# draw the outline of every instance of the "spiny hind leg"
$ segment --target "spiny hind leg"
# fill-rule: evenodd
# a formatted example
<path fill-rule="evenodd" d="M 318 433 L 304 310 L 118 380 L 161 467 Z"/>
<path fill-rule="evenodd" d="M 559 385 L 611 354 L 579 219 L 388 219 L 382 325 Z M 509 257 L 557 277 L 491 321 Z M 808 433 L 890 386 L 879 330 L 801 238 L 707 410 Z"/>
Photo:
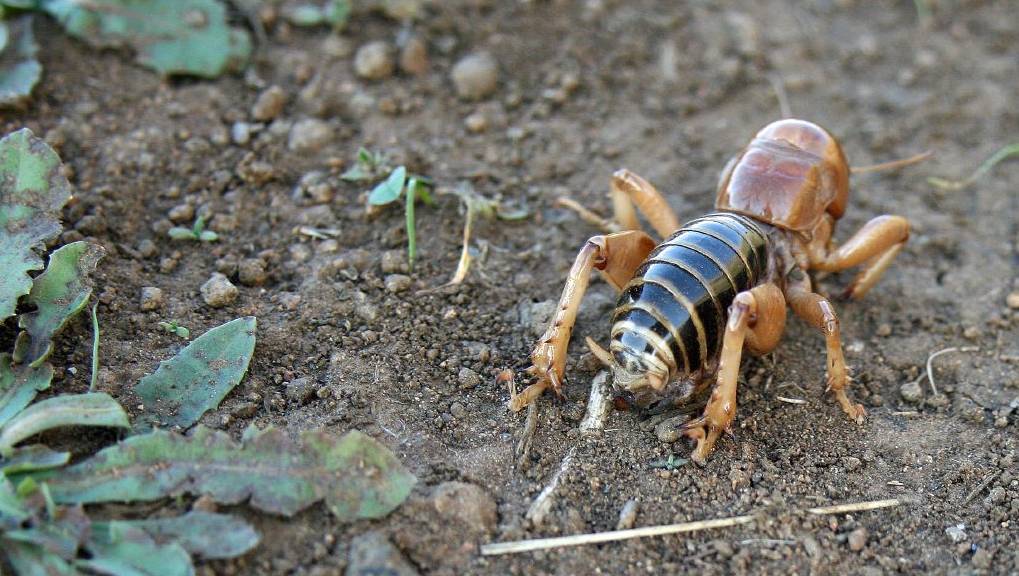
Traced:
<path fill-rule="evenodd" d="M 621 230 L 643 230 L 637 215 L 637 211 L 644 215 L 660 237 L 665 238 L 680 228 L 680 223 L 677 216 L 663 196 L 655 187 L 641 177 L 626 169 L 620 169 L 613 174 L 611 183 L 610 194 L 613 205 L 614 219 L 609 220 L 589 210 L 572 199 L 564 197 L 556 201 L 559 205 L 575 211 L 584 220 L 608 232 L 617 232 Z"/>
<path fill-rule="evenodd" d="M 691 457 L 697 464 L 704 464 L 722 431 L 727 431 L 735 416 L 737 382 L 744 344 L 755 354 L 769 353 L 778 344 L 785 322 L 785 301 L 781 290 L 773 284 L 768 283 L 738 294 L 731 305 L 725 330 L 716 383 L 702 417 L 685 424 L 683 432 L 697 442 Z"/>
<path fill-rule="evenodd" d="M 839 321 L 830 302 L 824 297 L 812 291 L 809 278 L 805 273 L 799 272 L 787 283 L 785 296 L 794 313 L 809 324 L 822 332 L 826 339 L 827 359 L 827 389 L 832 391 L 845 413 L 855 422 L 862 423 L 866 412 L 863 406 L 852 402 L 846 392 L 849 382 L 848 371 L 844 357 L 840 333 Z"/>
<path fill-rule="evenodd" d="M 883 215 L 869 221 L 849 239 L 836 249 L 825 254 L 820 261 L 812 264 L 814 268 L 827 271 L 839 271 L 862 264 L 863 268 L 844 292 L 845 296 L 854 299 L 862 298 L 878 280 L 904 246 L 909 236 L 909 222 L 901 216 Z"/>
<path fill-rule="evenodd" d="M 510 400 L 510 409 L 520 410 L 536 398 L 550 385 L 560 396 L 567 356 L 567 349 L 581 301 L 588 285 L 592 270 L 599 270 L 607 282 L 618 290 L 631 279 L 635 271 L 655 246 L 655 241 L 642 231 L 627 231 L 601 236 L 595 236 L 588 240 L 577 256 L 569 274 L 555 313 L 547 329 L 535 346 L 531 354 L 532 366 L 527 370 L 539 380 Z"/>

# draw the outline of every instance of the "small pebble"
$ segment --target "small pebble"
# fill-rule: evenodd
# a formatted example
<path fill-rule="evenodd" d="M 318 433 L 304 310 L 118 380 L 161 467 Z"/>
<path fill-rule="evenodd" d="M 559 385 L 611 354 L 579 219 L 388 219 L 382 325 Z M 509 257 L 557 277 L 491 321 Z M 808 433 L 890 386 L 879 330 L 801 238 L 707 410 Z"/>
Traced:
<path fill-rule="evenodd" d="M 310 118 L 296 122 L 291 129 L 288 142 L 288 147 L 291 151 L 298 152 L 314 152 L 319 150 L 327 144 L 333 137 L 333 132 L 328 123 L 318 119 Z"/>
<path fill-rule="evenodd" d="M 891 324 L 883 323 L 878 326 L 876 331 L 876 335 L 880 337 L 884 337 L 888 336 L 892 333 L 892 329 L 890 325 Z"/>
<path fill-rule="evenodd" d="M 868 535 L 866 529 L 861 527 L 854 530 L 848 535 L 848 542 L 850 550 L 857 552 L 863 550 L 866 545 Z"/>
<path fill-rule="evenodd" d="M 621 509 L 615 530 L 624 530 L 633 528 L 635 524 L 639 507 L 639 502 L 636 500 L 628 500 Z"/>
<path fill-rule="evenodd" d="M 251 136 L 251 124 L 244 122 L 235 122 L 231 128 L 231 138 L 234 143 L 238 145 L 245 145 L 250 142 Z"/>
<path fill-rule="evenodd" d="M 861 467 L 862 463 L 860 459 L 855 457 L 845 457 L 842 461 L 847 471 L 853 471 L 858 469 Z"/>
<path fill-rule="evenodd" d="M 965 524 L 957 524 L 946 528 L 945 532 L 954 544 L 966 540 L 968 536 L 965 531 Z"/>
<path fill-rule="evenodd" d="M 426 44 L 420 37 L 414 36 L 407 40 L 400 52 L 399 59 L 399 66 L 402 71 L 408 74 L 415 75 L 420 75 L 427 71 L 429 63 Z"/>
<path fill-rule="evenodd" d="M 138 243 L 137 252 L 144 258 L 149 259 L 158 255 L 158 248 L 152 240 L 148 239 L 145 239 Z"/>
<path fill-rule="evenodd" d="M 1006 299 L 1006 303 L 1009 308 L 1015 309 L 1019 309 L 1019 291 L 1009 293 Z"/>
<path fill-rule="evenodd" d="M 195 210 L 194 204 L 184 203 L 173 207 L 168 213 L 168 217 L 172 222 L 180 224 L 189 222 L 194 218 Z"/>
<path fill-rule="evenodd" d="M 354 57 L 354 64 L 355 72 L 359 77 L 372 80 L 377 80 L 385 78 L 391 75 L 394 69 L 393 59 L 389 45 L 382 41 L 374 41 L 360 47 Z"/>
<path fill-rule="evenodd" d="M 273 85 L 261 92 L 251 110 L 252 117 L 256 120 L 262 122 L 273 120 L 281 114 L 286 103 L 287 97 L 283 89 L 278 86 Z"/>
<path fill-rule="evenodd" d="M 404 273 L 408 271 L 409 267 L 405 253 L 400 250 L 390 250 L 383 252 L 381 259 L 381 266 L 382 272 L 387 274 L 396 273 Z"/>
<path fill-rule="evenodd" d="M 498 85 L 498 66 L 492 55 L 487 52 L 479 52 L 467 56 L 460 60 L 452 69 L 451 76 L 458 95 L 463 98 L 473 100 L 481 99 L 493 93 Z"/>
<path fill-rule="evenodd" d="M 460 388 L 465 389 L 473 388 L 480 384 L 481 378 L 479 374 L 473 370 L 467 367 L 463 367 L 459 370 L 458 377 Z"/>
<path fill-rule="evenodd" d="M 286 384 L 285 395 L 289 401 L 299 404 L 303 404 L 308 402 L 315 395 L 316 391 L 315 386 L 311 379 L 306 377 L 302 377 L 294 380 Z"/>
<path fill-rule="evenodd" d="M 156 287 L 143 287 L 141 291 L 140 305 L 141 311 L 151 311 L 162 307 L 164 301 L 162 289 Z"/>
<path fill-rule="evenodd" d="M 488 129 L 488 120 L 485 114 L 479 111 L 471 114 L 465 118 L 465 125 L 468 130 L 473 133 L 481 133 Z"/>
<path fill-rule="evenodd" d="M 664 443 L 671 443 L 679 440 L 682 436 L 681 427 L 691 418 L 687 415 L 680 415 L 666 419 L 655 426 L 655 432 L 658 439 Z"/>
<path fill-rule="evenodd" d="M 988 497 L 986 499 L 989 504 L 1000 504 L 1004 502 L 1007 497 L 1007 494 L 1004 488 L 997 486 L 990 490 Z"/>
<path fill-rule="evenodd" d="M 922 398 L 923 393 L 919 382 L 912 381 L 901 385 L 900 388 L 900 394 L 905 401 L 912 403 L 918 403 Z"/>
<path fill-rule="evenodd" d="M 237 267 L 239 283 L 249 286 L 260 286 L 265 283 L 267 278 L 266 265 L 265 261 L 260 258 L 248 258 L 240 261 Z"/>
<path fill-rule="evenodd" d="M 965 329 L 963 333 L 964 338 L 971 340 L 977 340 L 981 335 L 980 329 L 974 326 L 970 326 Z"/>
<path fill-rule="evenodd" d="M 391 274 L 386 276 L 384 281 L 386 290 L 392 293 L 398 293 L 407 290 L 411 285 L 411 277 L 401 274 Z"/>
<path fill-rule="evenodd" d="M 467 414 L 466 409 L 461 402 L 453 402 L 450 407 L 450 414 L 455 418 L 460 419 L 464 418 Z"/>
<path fill-rule="evenodd" d="M 214 273 L 210 279 L 200 287 L 200 291 L 204 300 L 209 306 L 216 307 L 223 307 L 233 302 L 237 297 L 239 292 L 237 288 L 228 280 L 226 276 L 220 273 Z"/>

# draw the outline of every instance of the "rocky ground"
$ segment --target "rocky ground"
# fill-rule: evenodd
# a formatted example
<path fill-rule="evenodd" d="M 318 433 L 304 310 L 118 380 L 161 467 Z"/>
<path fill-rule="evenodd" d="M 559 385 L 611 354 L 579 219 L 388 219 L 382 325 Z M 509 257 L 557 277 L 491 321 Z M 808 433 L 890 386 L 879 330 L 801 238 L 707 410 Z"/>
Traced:
<path fill-rule="evenodd" d="M 258 342 L 248 377 L 204 423 L 238 435 L 248 425 L 362 430 L 389 445 L 420 479 L 411 501 L 385 520 L 341 526 L 319 506 L 290 520 L 250 514 L 265 538 L 260 550 L 238 560 L 203 565 L 205 574 L 326 574 L 381 565 L 398 574 L 765 573 L 1016 573 L 1019 569 L 1019 470 L 1016 460 L 1019 395 L 1019 165 L 1006 163 L 964 191 L 944 191 L 927 184 L 926 176 L 962 177 L 1019 133 L 1016 68 L 1019 38 L 1014 7 L 1002 2 L 823 2 L 797 6 L 784 2 L 462 1 L 429 3 L 420 21 L 404 25 L 377 14 L 357 14 L 345 33 L 293 27 L 269 10 L 262 13 L 269 34 L 248 74 L 211 81 L 164 81 L 120 52 L 87 50 L 46 20 L 36 23 L 45 75 L 28 110 L 3 114 L 4 133 L 26 125 L 57 148 L 70 168 L 77 198 L 66 210 L 64 241 L 92 237 L 108 249 L 97 273 L 103 337 L 101 387 L 131 407 L 131 386 L 183 344 L 157 324 L 174 319 L 198 334 L 238 315 L 258 316 Z M 842 239 L 874 215 L 893 212 L 911 219 L 914 235 L 882 282 L 862 302 L 837 302 L 857 399 L 868 407 L 867 423 L 856 427 L 824 394 L 823 338 L 794 320 L 774 354 L 745 362 L 734 438 L 723 438 L 707 466 L 661 467 L 663 458 L 682 464 L 691 447 L 656 421 L 613 412 L 602 435 L 582 438 L 577 429 L 595 367 L 581 337 L 607 338 L 613 291 L 600 280 L 593 285 L 575 334 L 566 404 L 541 399 L 531 449 L 519 460 L 514 447 L 524 433 L 525 415 L 507 412 L 508 388 L 495 377 L 505 367 L 521 371 L 579 246 L 594 230 L 552 204 L 563 193 L 607 213 L 606 185 L 614 168 L 627 167 L 658 185 L 684 219 L 710 211 L 718 171 L 758 128 L 781 116 L 775 86 L 786 91 L 792 115 L 819 122 L 840 138 L 852 164 L 869 164 L 933 149 L 934 158 L 919 166 L 854 178 L 850 207 L 837 235 Z M 366 217 L 366 189 L 339 179 L 362 145 L 448 189 L 467 181 L 481 194 L 530 213 L 523 221 L 480 221 L 474 232 L 475 259 L 465 284 L 437 290 L 452 274 L 460 252 L 463 214 L 453 195 L 417 209 L 418 259 L 413 272 L 406 266 L 403 210 L 394 207 Z M 640 501 L 631 522 L 642 526 L 759 512 L 766 520 L 729 529 L 500 557 L 480 557 L 479 543 L 614 529 L 628 501 Z M 54 353 L 55 391 L 84 391 L 89 385 L 90 329 L 82 318 Z M 797 511 L 808 507 L 898 497 L 904 506 L 822 518 Z M 166 232 L 202 215 L 220 238 L 215 244 L 173 243 Z M 569 453 L 573 455 L 543 515 L 527 511 Z M 55 438 L 82 451 L 111 439 L 108 433 L 91 431 Z M 932 361 L 937 390 L 920 374 L 933 351 L 961 347 Z M 820 283 L 834 294 L 850 277 L 839 274 Z"/>

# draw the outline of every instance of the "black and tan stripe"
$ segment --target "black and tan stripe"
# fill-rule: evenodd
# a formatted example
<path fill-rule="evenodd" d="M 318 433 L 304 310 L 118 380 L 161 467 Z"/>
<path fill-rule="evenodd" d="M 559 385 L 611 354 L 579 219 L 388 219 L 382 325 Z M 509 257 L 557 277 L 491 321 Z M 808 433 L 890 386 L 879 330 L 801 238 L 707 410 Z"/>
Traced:
<path fill-rule="evenodd" d="M 737 293 L 755 287 L 766 275 L 768 260 L 768 240 L 762 225 L 746 217 L 731 213 L 714 213 L 690 222 L 659 245 L 639 268 L 620 296 L 613 317 L 613 349 L 625 348 L 644 356 L 652 355 L 676 373 L 689 374 L 709 364 L 720 352 L 728 309 Z"/>

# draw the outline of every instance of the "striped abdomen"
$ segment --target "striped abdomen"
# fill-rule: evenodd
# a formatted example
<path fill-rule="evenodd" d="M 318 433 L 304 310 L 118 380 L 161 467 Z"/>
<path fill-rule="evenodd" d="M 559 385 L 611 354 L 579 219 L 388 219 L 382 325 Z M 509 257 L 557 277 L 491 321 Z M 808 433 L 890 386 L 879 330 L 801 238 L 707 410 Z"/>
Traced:
<path fill-rule="evenodd" d="M 761 223 L 735 213 L 714 213 L 690 222 L 659 245 L 636 271 L 634 277 L 622 291 L 613 316 L 612 345 L 613 350 L 627 349 L 644 357 L 651 355 L 669 367 L 671 377 L 692 373 L 713 363 L 720 351 L 729 307 L 737 293 L 752 288 L 765 279 L 768 266 L 768 241 Z"/>

